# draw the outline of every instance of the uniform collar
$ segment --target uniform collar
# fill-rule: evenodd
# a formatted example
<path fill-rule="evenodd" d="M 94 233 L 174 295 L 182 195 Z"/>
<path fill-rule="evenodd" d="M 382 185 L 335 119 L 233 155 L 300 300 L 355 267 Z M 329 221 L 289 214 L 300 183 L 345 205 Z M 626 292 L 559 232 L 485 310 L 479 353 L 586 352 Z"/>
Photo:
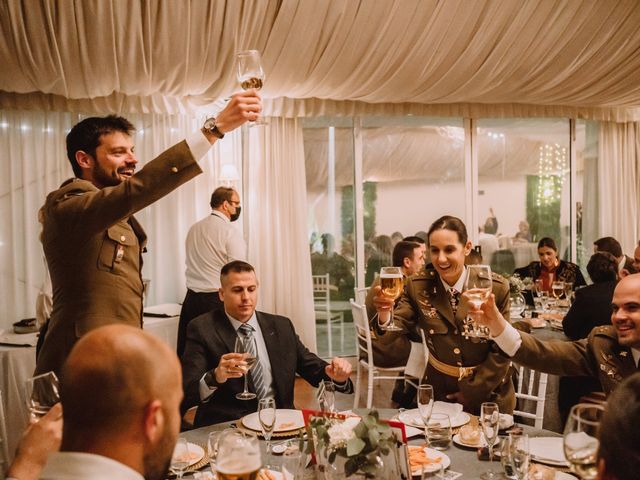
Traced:
<path fill-rule="evenodd" d="M 445 289 L 448 294 L 450 290 L 455 289 L 460 294 L 463 290 L 468 270 L 465 266 L 463 271 L 459 278 L 453 286 L 449 286 L 440 276 L 440 280 Z"/>

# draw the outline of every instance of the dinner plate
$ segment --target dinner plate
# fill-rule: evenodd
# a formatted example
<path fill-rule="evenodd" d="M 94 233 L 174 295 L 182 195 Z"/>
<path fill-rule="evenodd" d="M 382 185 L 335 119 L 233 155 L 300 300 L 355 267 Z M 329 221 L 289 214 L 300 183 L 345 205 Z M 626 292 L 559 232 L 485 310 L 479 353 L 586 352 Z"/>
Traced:
<path fill-rule="evenodd" d="M 408 425 L 419 428 L 424 428 L 424 423 L 418 409 L 412 409 L 401 412 L 398 416 L 399 421 Z M 466 424 L 470 421 L 470 416 L 466 412 L 462 412 L 450 419 L 452 428 L 456 428 Z M 440 413 L 434 407 L 433 413 Z"/>
<path fill-rule="evenodd" d="M 440 459 L 440 462 L 427 465 L 425 469 L 426 472 L 434 472 L 439 470 L 441 463 L 445 469 L 448 468 L 451 463 L 450 459 L 447 455 L 440 451 L 434 449 L 422 447 L 413 446 L 409 446 L 409 452 L 414 449 L 423 449 L 429 459 Z M 412 468 L 412 476 L 420 476 L 422 470 L 421 466 L 416 466 L 418 467 Z"/>
<path fill-rule="evenodd" d="M 532 437 L 529 441 L 531 459 L 537 462 L 549 465 L 568 467 L 569 463 L 564 455 L 563 442 L 563 437 Z"/>
<path fill-rule="evenodd" d="M 471 444 L 463 441 L 459 433 L 454 435 L 452 439 L 454 443 L 460 446 L 467 448 L 473 448 L 475 449 L 488 446 L 482 433 L 480 435 L 480 442 L 475 444 Z M 500 438 L 497 438 L 494 447 L 496 447 L 500 442 Z"/>
<path fill-rule="evenodd" d="M 293 431 L 304 427 L 304 419 L 301 411 L 290 409 L 276 409 L 276 420 L 274 429 L 274 433 Z M 244 417 L 240 420 L 242 425 L 247 428 L 261 433 L 261 427 L 257 411 Z"/>
<path fill-rule="evenodd" d="M 196 464 L 201 461 L 204 456 L 204 449 L 200 446 L 194 443 L 188 442 L 189 458 L 189 466 L 192 466 Z"/>

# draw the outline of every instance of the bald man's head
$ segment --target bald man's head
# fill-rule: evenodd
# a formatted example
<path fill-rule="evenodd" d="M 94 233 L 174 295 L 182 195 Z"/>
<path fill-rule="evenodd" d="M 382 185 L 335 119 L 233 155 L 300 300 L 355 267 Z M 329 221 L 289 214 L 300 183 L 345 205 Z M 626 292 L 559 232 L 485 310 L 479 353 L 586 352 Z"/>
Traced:
<path fill-rule="evenodd" d="M 63 366 L 61 378 L 61 401 L 65 412 L 62 449 L 78 451 L 88 439 L 95 439 L 99 445 L 124 436 L 132 439 L 139 438 L 141 443 L 149 443 L 145 456 L 162 444 L 162 457 L 166 456 L 168 450 L 169 460 L 179 429 L 179 406 L 182 396 L 180 364 L 175 354 L 165 343 L 148 333 L 136 328 L 122 325 L 109 325 L 92 331 L 78 341 Z M 152 434 L 147 425 L 155 421 L 155 417 L 160 418 Z M 149 477 L 161 475 L 160 471 L 155 473 Z M 151 472 L 140 472 L 146 476 Z"/>
<path fill-rule="evenodd" d="M 616 330 L 619 344 L 623 346 L 640 349 L 640 272 L 626 276 L 619 281 L 615 288 L 612 303 L 613 307 L 611 321 Z"/>

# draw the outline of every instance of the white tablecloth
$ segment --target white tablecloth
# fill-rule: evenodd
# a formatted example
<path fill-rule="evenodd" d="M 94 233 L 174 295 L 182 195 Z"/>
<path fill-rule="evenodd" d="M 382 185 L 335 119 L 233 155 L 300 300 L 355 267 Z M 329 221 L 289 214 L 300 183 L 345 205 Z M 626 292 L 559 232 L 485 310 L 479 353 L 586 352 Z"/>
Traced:
<path fill-rule="evenodd" d="M 10 458 L 12 458 L 22 433 L 27 425 L 29 413 L 26 406 L 25 389 L 25 381 L 32 376 L 35 368 L 35 347 L 14 347 L 0 346 L 0 391 L 2 392 L 7 432 L 7 441 Z M 179 317 L 153 318 L 144 316 L 144 329 L 166 342 L 175 351 L 177 344 L 177 333 Z"/>

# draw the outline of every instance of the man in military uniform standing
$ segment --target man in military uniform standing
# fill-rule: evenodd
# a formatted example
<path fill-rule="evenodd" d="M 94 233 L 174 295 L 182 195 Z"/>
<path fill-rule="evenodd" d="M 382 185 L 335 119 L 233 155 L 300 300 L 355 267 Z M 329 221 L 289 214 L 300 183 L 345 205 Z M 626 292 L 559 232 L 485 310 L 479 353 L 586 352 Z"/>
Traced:
<path fill-rule="evenodd" d="M 606 394 L 610 393 L 622 380 L 637 371 L 640 358 L 640 274 L 631 274 L 620 280 L 615 289 L 612 301 L 613 311 L 611 318 L 612 325 L 595 327 L 587 338 L 571 342 L 549 342 L 541 341 L 526 333 L 516 331 L 503 317 L 496 307 L 494 299 L 491 299 L 481 307 L 485 314 L 478 317 L 480 322 L 489 327 L 492 336 L 497 345 L 516 362 L 536 370 L 556 375 L 593 376 L 598 378 Z"/>
<path fill-rule="evenodd" d="M 135 173 L 137 161 L 132 136 L 135 127 L 127 120 L 116 115 L 86 118 L 74 126 L 67 136 L 67 155 L 76 176 L 64 182 L 59 189 L 49 194 L 42 209 L 43 219 L 42 243 L 53 285 L 53 305 L 48 331 L 37 360 L 36 374 L 52 370 L 57 374 L 75 342 L 89 331 L 101 326 L 116 323 L 141 327 L 142 320 L 142 254 L 147 240 L 144 231 L 133 215 L 202 172 L 198 162 L 218 139 L 247 121 L 256 119 L 261 109 L 260 98 L 255 90 L 234 94 L 217 118 L 207 120 L 203 128 L 148 162 L 140 172 Z"/>
<path fill-rule="evenodd" d="M 491 340 L 464 337 L 463 326 L 469 309 L 468 302 L 460 302 L 460 296 L 469 273 L 463 262 L 471 249 L 464 223 L 455 217 L 445 216 L 433 223 L 428 234 L 428 252 L 432 263 L 422 272 L 406 280 L 404 292 L 394 310 L 394 322 L 401 326 L 401 331 L 384 331 L 386 324 L 376 324 L 377 334 L 381 344 L 393 345 L 399 335 L 406 335 L 414 341 L 420 341 L 420 328 L 425 332 L 429 354 L 425 381 L 433 386 L 436 399 L 461 403 L 466 411 L 478 414 L 482 402 L 493 401 L 498 403 L 501 412 L 511 413 L 515 405 L 515 393 L 509 372 L 510 361 Z M 509 317 L 509 283 L 499 275 L 492 275 L 492 290 L 502 315 Z M 386 299 L 377 286 L 374 302 L 378 311 L 390 308 L 393 302 Z"/>

